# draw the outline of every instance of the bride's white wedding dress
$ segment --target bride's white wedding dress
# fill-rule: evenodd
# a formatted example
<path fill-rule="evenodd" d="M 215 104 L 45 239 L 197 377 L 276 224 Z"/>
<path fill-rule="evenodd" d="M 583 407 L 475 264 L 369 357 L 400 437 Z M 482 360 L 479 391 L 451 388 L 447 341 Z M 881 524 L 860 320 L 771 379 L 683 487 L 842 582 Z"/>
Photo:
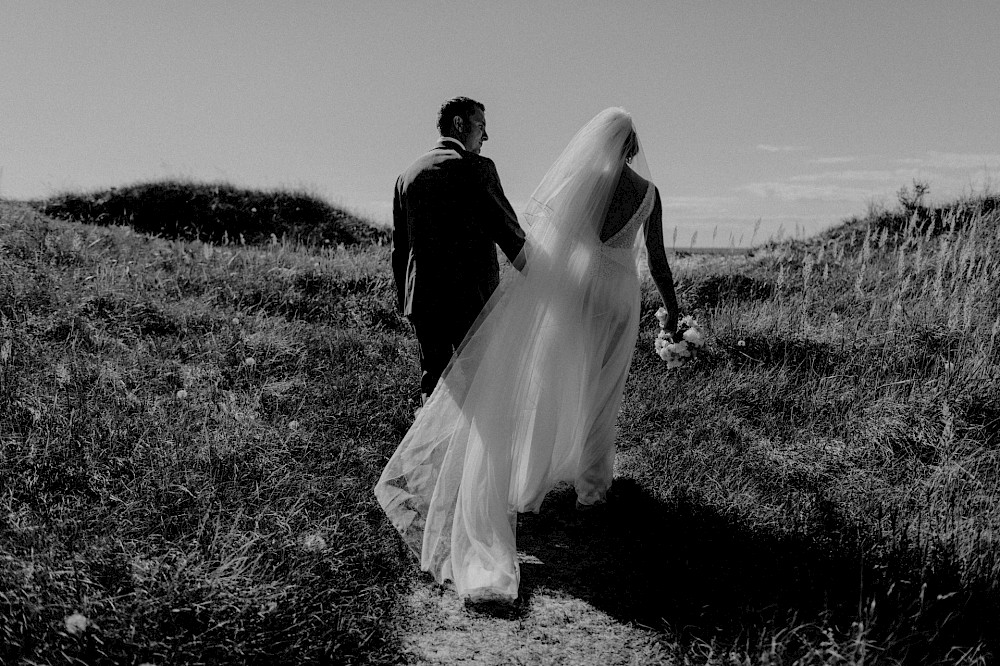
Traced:
<path fill-rule="evenodd" d="M 488 303 L 383 472 L 375 490 L 379 503 L 425 569 L 440 582 L 451 579 L 461 597 L 516 599 L 519 579 L 515 534 L 517 512 L 538 510 L 547 492 L 559 481 L 573 482 L 581 504 L 602 502 L 612 480 L 616 420 L 638 330 L 639 305 L 638 250 L 641 230 L 654 206 L 655 188 L 650 184 L 634 198 L 642 201 L 626 223 L 608 239 L 600 240 L 608 209 L 625 165 L 623 147 L 631 135 L 631 118 L 622 109 L 609 109 L 596 117 L 577 134 L 536 191 L 527 214 L 530 222 L 523 272 L 512 271 Z"/>

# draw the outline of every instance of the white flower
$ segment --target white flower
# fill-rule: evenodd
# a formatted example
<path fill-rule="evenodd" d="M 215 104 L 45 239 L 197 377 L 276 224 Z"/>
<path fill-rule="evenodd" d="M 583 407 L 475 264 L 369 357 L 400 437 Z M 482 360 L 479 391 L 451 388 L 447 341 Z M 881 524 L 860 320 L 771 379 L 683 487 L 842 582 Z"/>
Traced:
<path fill-rule="evenodd" d="M 300 425 L 298 421 L 297 420 L 293 420 L 288 423 L 288 427 L 293 430 L 297 429 Z"/>
<path fill-rule="evenodd" d="M 737 346 L 740 347 L 745 347 L 746 345 L 746 344 L 745 340 L 740 340 L 737 342 Z"/>
<path fill-rule="evenodd" d="M 685 327 L 694 328 L 698 328 L 699 326 L 696 320 L 692 316 L 688 315 L 681 319 L 680 324 Z"/>
<path fill-rule="evenodd" d="M 256 362 L 254 358 L 255 357 L 248 357 L 244 359 L 244 364 L 248 366 L 249 367 L 254 367 Z"/>
<path fill-rule="evenodd" d="M 656 311 L 655 316 L 659 323 L 661 327 L 665 326 L 668 316 L 668 311 L 662 306 Z"/>
<path fill-rule="evenodd" d="M 684 363 L 678 359 L 672 359 L 667 362 L 667 369 L 675 369 L 681 367 Z"/>
<path fill-rule="evenodd" d="M 74 635 L 82 633 L 86 631 L 89 625 L 88 619 L 82 613 L 74 613 L 64 618 L 64 624 L 67 632 Z"/>
<path fill-rule="evenodd" d="M 231 321 L 231 322 L 234 326 L 238 326 L 240 324 L 240 320 L 238 317 L 234 317 Z"/>
<path fill-rule="evenodd" d="M 326 549 L 327 545 L 325 540 L 320 534 L 310 534 L 303 540 L 303 546 L 307 551 L 314 552 L 320 552 Z"/>
<path fill-rule="evenodd" d="M 184 400 L 188 395 L 187 391 L 185 389 L 181 389 L 176 392 L 176 398 L 180 400 Z"/>
<path fill-rule="evenodd" d="M 696 328 L 688 328 L 683 335 L 683 339 L 695 347 L 701 347 L 704 343 L 703 337 L 700 331 Z"/>
<path fill-rule="evenodd" d="M 690 350 L 687 342 L 682 340 L 682 341 L 673 345 L 672 344 L 673 352 L 677 355 L 684 358 L 688 358 L 692 356 L 692 354 Z"/>
<path fill-rule="evenodd" d="M 671 357 L 671 353 L 667 350 L 666 345 L 657 350 L 657 353 L 662 360 L 667 361 Z"/>

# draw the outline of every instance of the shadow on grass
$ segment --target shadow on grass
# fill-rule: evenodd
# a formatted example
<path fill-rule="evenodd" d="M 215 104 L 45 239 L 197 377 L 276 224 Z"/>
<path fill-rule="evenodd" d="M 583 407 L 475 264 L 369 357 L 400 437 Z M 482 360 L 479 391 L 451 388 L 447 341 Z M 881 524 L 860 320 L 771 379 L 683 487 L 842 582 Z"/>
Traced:
<path fill-rule="evenodd" d="M 901 544 L 883 550 L 859 545 L 858 530 L 844 523 L 831 505 L 820 501 L 805 509 L 804 523 L 818 528 L 811 535 L 799 529 L 781 533 L 760 531 L 699 501 L 696 497 L 679 493 L 664 502 L 655 498 L 630 479 L 618 479 L 606 507 L 582 513 L 575 510 L 573 489 L 563 488 L 552 492 L 539 515 L 522 515 L 518 529 L 519 551 L 541 562 L 523 562 L 520 607 L 525 613 L 536 590 L 560 591 L 580 598 L 618 619 L 669 632 L 672 640 L 728 644 L 752 651 L 766 646 L 776 633 L 794 628 L 804 650 L 823 641 L 822 628 L 831 626 L 848 640 L 853 622 L 865 621 L 868 640 L 888 645 L 894 657 L 923 664 L 946 660 L 953 646 L 981 644 L 996 653 L 998 647 L 988 628 L 1000 605 L 991 587 L 962 586 L 956 565 L 946 557 L 931 562 Z M 795 651 L 791 636 L 785 636 L 785 648 Z"/>

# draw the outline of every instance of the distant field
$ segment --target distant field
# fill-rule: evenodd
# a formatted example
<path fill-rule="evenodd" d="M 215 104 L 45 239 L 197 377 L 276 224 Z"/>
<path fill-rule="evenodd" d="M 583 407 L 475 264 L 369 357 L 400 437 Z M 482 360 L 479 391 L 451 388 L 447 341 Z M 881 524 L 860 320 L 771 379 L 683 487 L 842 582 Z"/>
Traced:
<path fill-rule="evenodd" d="M 260 231 L 260 204 L 228 219 L 223 242 L 51 218 L 44 203 L 0 203 L 0 663 L 337 663 L 399 663 L 409 621 L 402 600 L 426 583 L 370 493 L 381 468 L 410 425 L 418 394 L 417 349 L 408 325 L 395 311 L 387 244 L 356 226 L 344 227 L 358 242 L 324 242 L 324 236 L 261 233 L 255 243 L 239 241 L 240 225 Z M 581 524 L 560 490 L 537 516 L 522 517 L 517 536 L 528 556 L 561 566 L 524 564 L 524 609 L 545 595 L 581 600 L 623 626 L 644 632 L 659 646 L 654 664 L 988 664 L 1000 654 L 1000 375 L 1000 199 L 986 195 L 933 208 L 902 199 L 900 209 L 853 219 L 815 238 L 745 250 L 679 250 L 670 257 L 682 306 L 709 330 L 707 350 L 695 363 L 670 373 L 653 353 L 657 299 L 651 281 L 643 285 L 641 330 L 619 422 L 618 478 L 607 521 Z M 525 617 L 515 629 L 543 643 L 549 629 Z M 180 231 L 197 229 L 165 211 Z M 241 201 L 268 201 L 251 191 Z"/>
<path fill-rule="evenodd" d="M 687 254 L 708 255 L 745 255 L 753 251 L 753 248 L 717 247 L 694 247 L 690 248 L 668 248 L 668 255 L 683 255 Z"/>

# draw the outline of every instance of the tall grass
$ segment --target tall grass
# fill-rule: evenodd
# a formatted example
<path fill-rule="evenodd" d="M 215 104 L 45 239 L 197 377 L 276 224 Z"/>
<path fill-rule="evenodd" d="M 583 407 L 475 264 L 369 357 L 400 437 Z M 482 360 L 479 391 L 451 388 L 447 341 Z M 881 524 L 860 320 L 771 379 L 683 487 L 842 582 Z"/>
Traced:
<path fill-rule="evenodd" d="M 374 502 L 369 488 L 411 422 L 417 389 L 416 349 L 407 326 L 395 313 L 386 246 L 300 242 L 292 235 L 262 236 L 260 245 L 146 237 L 129 228 L 53 220 L 21 204 L 0 207 L 0 663 L 394 663 L 401 660 L 399 603 L 417 568 Z M 989 663 L 998 654 L 1000 494 L 998 471 L 1000 306 L 996 303 L 1000 226 L 995 197 L 979 197 L 936 208 L 915 205 L 854 219 L 818 238 L 771 244 L 743 257 L 688 256 L 672 262 L 682 304 L 711 331 L 707 352 L 691 365 L 670 373 L 652 352 L 657 298 L 651 283 L 643 291 L 644 322 L 619 422 L 619 469 L 607 520 L 576 521 L 570 496 L 556 491 L 538 516 L 522 518 L 518 544 L 547 566 L 524 565 L 523 600 L 554 587 L 658 634 L 670 659 L 695 663 Z"/>
<path fill-rule="evenodd" d="M 407 393 L 416 359 L 403 324 L 392 311 L 386 248 L 371 245 L 354 251 L 277 243 L 256 247 L 152 239 L 121 227 L 106 228 L 53 221 L 25 207 L 5 204 L 0 214 L 0 570 L 0 662 L 63 663 L 343 663 L 393 661 L 396 649 L 390 621 L 407 568 L 370 495 L 385 448 L 400 438 L 412 413 Z M 87 630 L 65 619 L 77 613 L 88 619 Z"/>
<path fill-rule="evenodd" d="M 683 298 L 713 331 L 709 355 L 683 371 L 668 375 L 640 355 L 621 420 L 631 475 L 670 506 L 688 503 L 774 544 L 756 557 L 786 559 L 788 533 L 825 549 L 841 563 L 791 557 L 783 573 L 766 571 L 748 600 L 757 619 L 709 579 L 688 581 L 680 594 L 716 604 L 713 621 L 761 637 L 750 653 L 790 659 L 787 640 L 794 626 L 799 659 L 860 664 L 857 645 L 869 645 L 868 657 L 911 663 L 972 663 L 992 658 L 998 651 L 996 624 L 1000 611 L 997 533 L 1000 528 L 1000 394 L 998 271 L 1000 267 L 1000 218 L 992 196 L 937 209 L 882 212 L 849 223 L 817 239 L 773 245 L 738 264 L 732 259 L 677 266 Z M 699 552 L 704 560 L 754 576 L 762 562 L 732 562 L 730 553 Z M 780 590 L 797 577 L 815 588 L 798 596 Z M 654 292 L 648 290 L 644 307 L 654 309 Z"/>

